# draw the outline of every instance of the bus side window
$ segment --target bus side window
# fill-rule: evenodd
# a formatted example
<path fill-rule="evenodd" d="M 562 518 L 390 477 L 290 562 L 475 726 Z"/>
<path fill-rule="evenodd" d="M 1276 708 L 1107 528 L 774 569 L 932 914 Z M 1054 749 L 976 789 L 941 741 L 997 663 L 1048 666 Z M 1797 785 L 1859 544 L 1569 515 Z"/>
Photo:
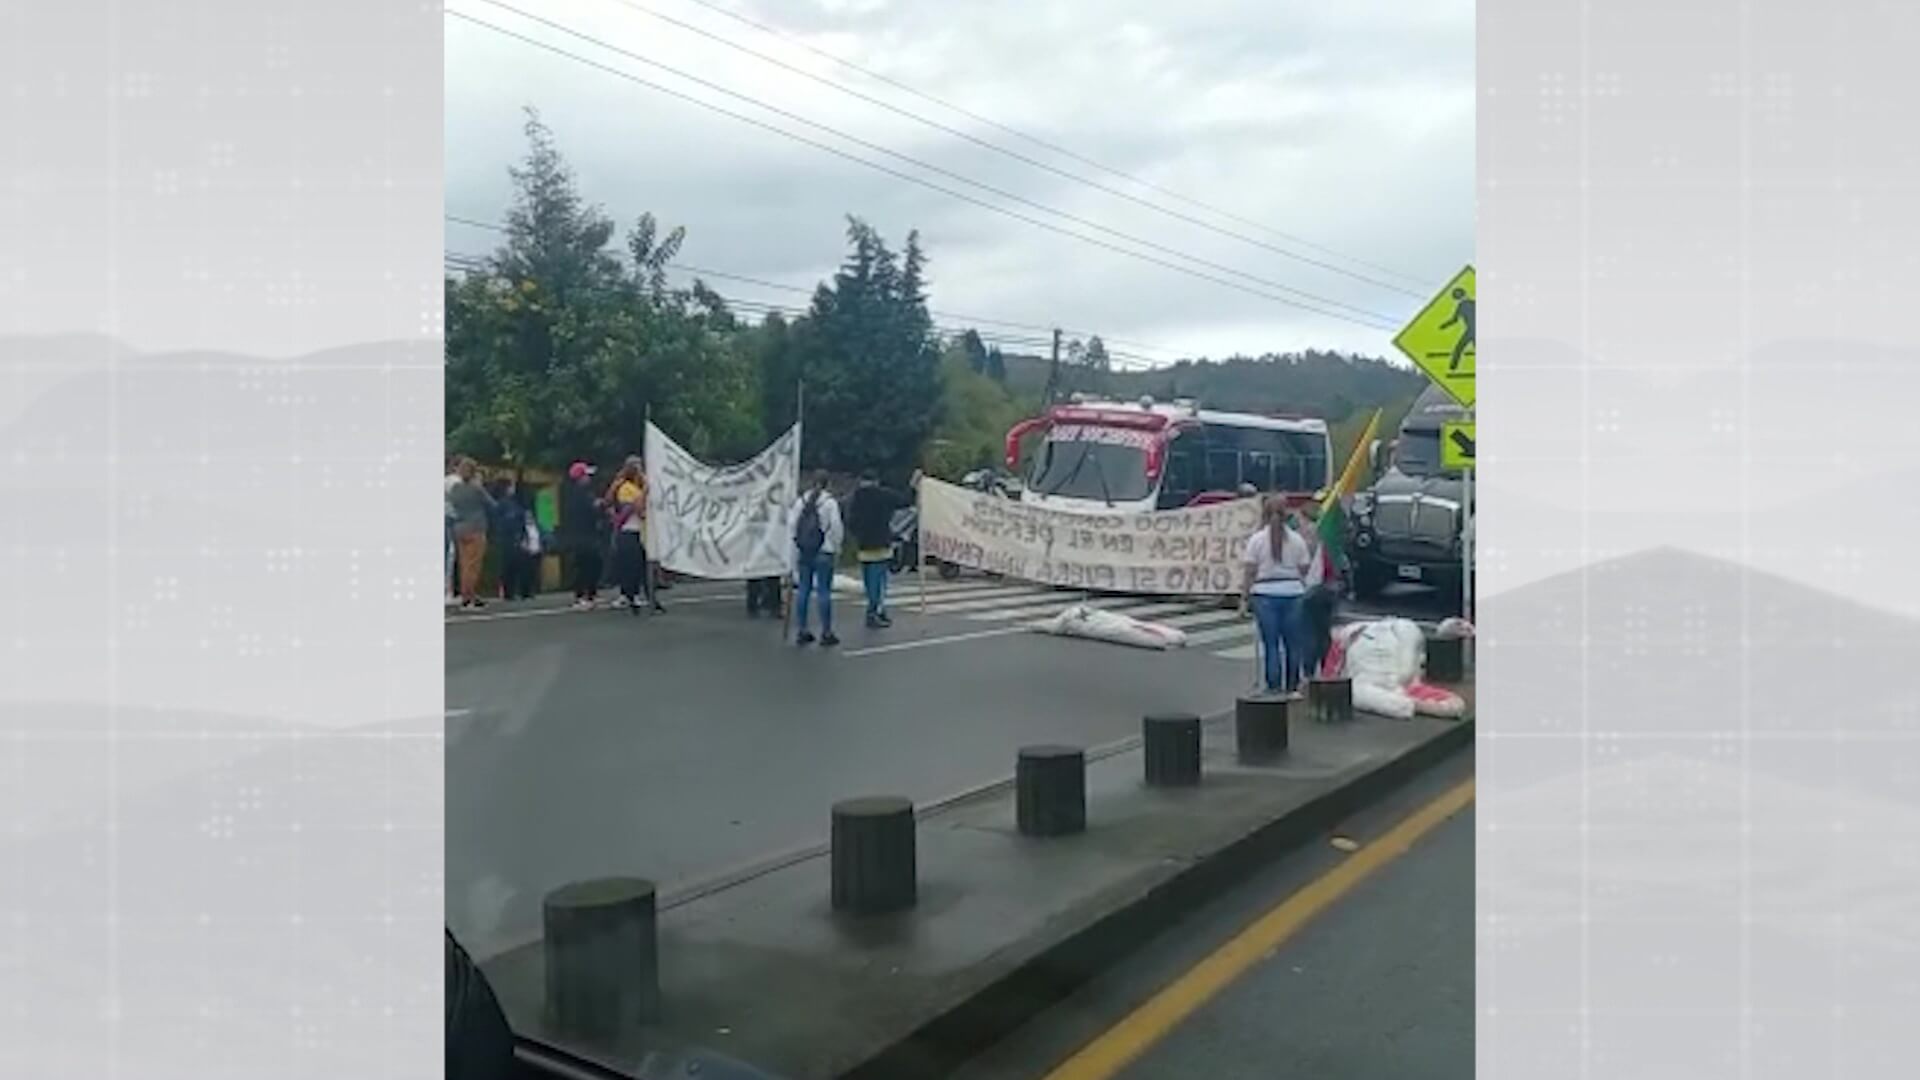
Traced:
<path fill-rule="evenodd" d="M 1207 456 L 1207 468 L 1206 487 L 1212 491 L 1234 492 L 1241 481 L 1240 469 L 1241 455 L 1238 450 L 1211 450 Z"/>
<path fill-rule="evenodd" d="M 1270 453 L 1254 451 L 1246 454 L 1242 467 L 1242 482 L 1250 483 L 1263 492 L 1282 489 L 1276 485 L 1275 463 L 1274 456 Z"/>
<path fill-rule="evenodd" d="M 1325 445 L 1320 439 L 1308 434 L 1289 434 L 1285 440 L 1284 455 L 1276 469 L 1281 475 L 1276 479 L 1291 491 L 1310 492 L 1323 488 L 1329 481 Z"/>

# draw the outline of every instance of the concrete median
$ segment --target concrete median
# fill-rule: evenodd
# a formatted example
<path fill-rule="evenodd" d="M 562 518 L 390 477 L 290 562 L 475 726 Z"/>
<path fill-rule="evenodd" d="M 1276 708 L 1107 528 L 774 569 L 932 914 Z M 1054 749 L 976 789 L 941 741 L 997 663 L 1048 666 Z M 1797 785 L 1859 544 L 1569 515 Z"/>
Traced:
<path fill-rule="evenodd" d="M 791 1080 L 942 1075 L 1145 940 L 1289 847 L 1311 840 L 1354 811 L 1472 740 L 1472 721 L 1391 721 L 1362 714 L 1344 725 L 1295 724 L 1286 752 L 1254 765 L 1239 762 L 1230 712 L 1203 724 L 1204 784 L 1169 788 L 1144 784 L 1140 739 L 1086 752 L 1086 832 L 1044 840 L 1019 833 L 1012 780 L 922 808 L 917 825 L 918 903 L 909 909 L 852 919 L 834 916 L 829 886 L 831 860 L 823 849 L 793 853 L 664 903 L 659 916 L 660 1019 L 584 1045 L 559 1039 L 546 1025 L 538 946 L 511 951 L 486 965 L 517 1031 L 618 1068 L 634 1069 L 666 1047 L 704 1046 Z"/>

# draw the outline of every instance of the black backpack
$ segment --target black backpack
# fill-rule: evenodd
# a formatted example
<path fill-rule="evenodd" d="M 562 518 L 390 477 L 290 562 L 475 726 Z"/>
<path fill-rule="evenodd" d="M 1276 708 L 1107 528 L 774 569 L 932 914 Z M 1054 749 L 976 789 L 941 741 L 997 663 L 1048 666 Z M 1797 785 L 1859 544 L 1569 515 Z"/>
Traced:
<path fill-rule="evenodd" d="M 813 561 L 824 547 L 825 533 L 820 520 L 819 505 L 820 493 L 816 490 L 804 501 L 795 529 L 796 542 L 801 556 L 805 561 Z"/>

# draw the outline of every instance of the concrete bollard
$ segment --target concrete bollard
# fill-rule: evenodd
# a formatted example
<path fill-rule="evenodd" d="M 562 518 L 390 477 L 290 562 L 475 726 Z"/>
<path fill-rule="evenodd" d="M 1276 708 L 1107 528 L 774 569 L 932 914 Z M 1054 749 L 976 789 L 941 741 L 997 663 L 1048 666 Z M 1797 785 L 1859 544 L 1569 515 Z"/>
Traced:
<path fill-rule="evenodd" d="M 1288 747 L 1290 713 L 1292 696 L 1261 693 L 1242 696 L 1236 701 L 1235 716 L 1236 747 L 1238 760 L 1246 765 L 1269 761 L 1285 753 Z"/>
<path fill-rule="evenodd" d="M 831 885 L 833 910 L 857 914 L 878 914 L 910 908 L 917 900 L 916 825 L 912 801 L 898 797 L 882 796 L 851 799 L 836 803 L 832 809 L 831 844 Z"/>
<path fill-rule="evenodd" d="M 1338 678 L 1317 678 L 1309 680 L 1306 699 L 1309 715 L 1313 721 L 1321 723 L 1338 723 L 1351 721 L 1354 716 L 1352 685 L 1351 678 L 1342 677 Z"/>
<path fill-rule="evenodd" d="M 1019 831 L 1024 835 L 1041 837 L 1067 835 L 1082 832 L 1086 826 L 1086 768 L 1084 751 L 1077 747 L 1043 745 L 1020 748 L 1016 768 L 1016 820 Z"/>
<path fill-rule="evenodd" d="M 1143 722 L 1144 766 L 1146 783 L 1152 786 L 1191 786 L 1199 783 L 1201 776 L 1201 720 L 1196 714 L 1148 714 Z"/>
<path fill-rule="evenodd" d="M 1465 637 L 1429 637 L 1426 641 L 1426 668 L 1425 675 L 1428 681 L 1444 685 L 1458 685 L 1465 680 Z"/>
<path fill-rule="evenodd" d="M 630 878 L 608 878 L 573 883 L 548 892 L 543 903 L 546 1010 L 549 1024 L 562 1035 L 604 1039 L 657 1019 L 660 1003 L 655 885 L 650 881 Z"/>

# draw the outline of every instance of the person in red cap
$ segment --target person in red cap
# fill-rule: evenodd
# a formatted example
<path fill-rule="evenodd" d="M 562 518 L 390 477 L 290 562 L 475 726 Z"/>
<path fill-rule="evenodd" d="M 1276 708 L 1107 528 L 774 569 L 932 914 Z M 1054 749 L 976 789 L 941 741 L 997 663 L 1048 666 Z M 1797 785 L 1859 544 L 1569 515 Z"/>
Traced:
<path fill-rule="evenodd" d="M 602 569 L 602 546 L 607 524 L 607 518 L 604 503 L 596 497 L 592 486 L 593 466 L 577 460 L 569 468 L 567 481 L 561 490 L 560 515 L 556 530 L 556 542 L 569 559 L 576 609 L 591 610 L 596 604 Z"/>

